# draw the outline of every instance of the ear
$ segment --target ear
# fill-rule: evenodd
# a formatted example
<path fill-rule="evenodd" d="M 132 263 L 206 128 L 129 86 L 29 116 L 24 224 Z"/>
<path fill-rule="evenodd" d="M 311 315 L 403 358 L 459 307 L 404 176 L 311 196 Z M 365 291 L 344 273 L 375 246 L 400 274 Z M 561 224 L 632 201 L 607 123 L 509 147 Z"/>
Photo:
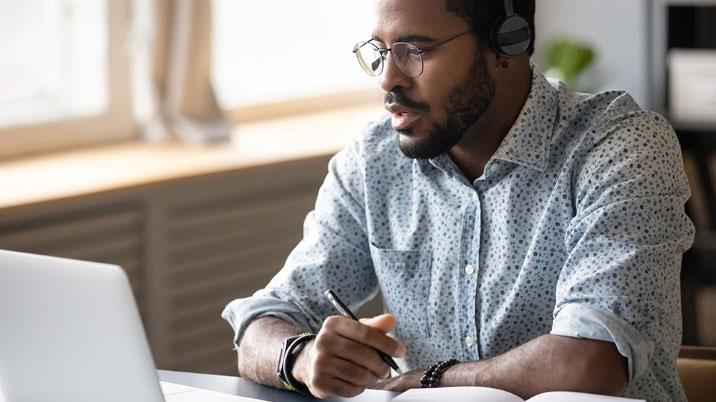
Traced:
<path fill-rule="evenodd" d="M 482 48 L 480 56 L 484 58 L 484 61 L 491 77 L 496 80 L 501 75 L 509 68 L 509 59 L 504 57 L 500 55 L 493 50 L 489 44 L 485 44 Z"/>
<path fill-rule="evenodd" d="M 511 58 L 500 55 L 498 55 L 497 58 L 497 62 L 498 68 L 502 69 L 503 70 L 509 70 Z"/>
<path fill-rule="evenodd" d="M 516 71 L 521 70 L 523 66 L 530 66 L 530 57 L 525 53 L 512 57 L 504 56 L 493 52 L 494 58 L 492 65 L 493 71 L 491 71 L 496 80 L 501 75 L 512 75 Z"/>

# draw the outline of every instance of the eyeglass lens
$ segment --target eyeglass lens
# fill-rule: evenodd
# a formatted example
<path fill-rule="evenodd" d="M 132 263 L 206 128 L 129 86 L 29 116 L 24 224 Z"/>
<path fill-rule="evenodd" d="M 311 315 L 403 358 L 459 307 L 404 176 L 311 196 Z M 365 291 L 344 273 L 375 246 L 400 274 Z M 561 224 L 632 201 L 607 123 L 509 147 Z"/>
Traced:
<path fill-rule="evenodd" d="M 394 43 L 390 50 L 394 62 L 403 73 L 411 77 L 417 77 L 422 73 L 423 63 L 420 50 L 415 46 L 411 44 L 402 42 Z M 359 62 L 363 69 L 371 76 L 377 76 L 381 74 L 385 62 L 384 58 L 388 55 L 385 49 L 381 49 L 372 42 L 368 42 L 359 47 L 355 52 Z"/>

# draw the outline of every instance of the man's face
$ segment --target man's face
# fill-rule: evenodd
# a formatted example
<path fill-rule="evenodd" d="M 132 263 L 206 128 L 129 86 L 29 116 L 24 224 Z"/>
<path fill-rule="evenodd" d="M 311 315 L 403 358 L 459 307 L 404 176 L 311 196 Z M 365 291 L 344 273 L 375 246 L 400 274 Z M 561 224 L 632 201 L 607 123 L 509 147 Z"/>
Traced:
<path fill-rule="evenodd" d="M 403 73 L 388 55 L 379 83 L 385 92 L 386 108 L 391 112 L 393 128 L 400 133 L 399 147 L 406 156 L 413 158 L 432 158 L 446 152 L 459 142 L 466 130 L 486 112 L 492 102 L 495 92 L 495 83 L 489 76 L 483 53 L 474 35 L 468 34 L 441 45 L 423 55 L 423 71 L 420 76 L 413 78 Z M 386 48 L 399 41 L 412 43 L 420 48 L 425 48 L 469 30 L 465 20 L 447 11 L 445 0 L 375 0 L 376 25 L 372 36 Z"/>

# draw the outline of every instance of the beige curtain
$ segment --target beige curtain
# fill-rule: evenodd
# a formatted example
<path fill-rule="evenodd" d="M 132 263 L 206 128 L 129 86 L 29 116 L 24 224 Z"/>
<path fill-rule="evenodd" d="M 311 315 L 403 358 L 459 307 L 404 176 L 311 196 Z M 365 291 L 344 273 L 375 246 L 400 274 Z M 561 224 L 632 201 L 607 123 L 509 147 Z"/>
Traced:
<path fill-rule="evenodd" d="M 148 58 L 149 67 L 145 91 L 139 91 L 140 96 L 149 97 L 149 111 L 140 119 L 145 137 L 150 140 L 161 141 L 171 137 L 188 144 L 203 144 L 229 141 L 231 127 L 217 103 L 211 80 L 211 0 L 157 0 L 147 1 L 137 0 L 135 10 L 144 7 L 143 12 L 147 13 L 145 33 L 149 39 Z"/>

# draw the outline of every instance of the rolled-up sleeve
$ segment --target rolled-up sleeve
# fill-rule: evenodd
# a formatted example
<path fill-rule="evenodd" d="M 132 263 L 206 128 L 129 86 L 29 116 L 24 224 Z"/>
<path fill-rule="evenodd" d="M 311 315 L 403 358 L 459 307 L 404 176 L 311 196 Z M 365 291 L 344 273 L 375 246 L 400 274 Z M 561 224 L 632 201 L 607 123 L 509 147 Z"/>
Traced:
<path fill-rule="evenodd" d="M 655 355 L 667 361 L 677 353 L 681 338 L 680 281 L 681 254 L 693 243 L 694 227 L 684 211 L 684 204 L 690 195 L 678 142 L 670 126 L 657 114 L 645 114 L 613 120 L 605 130 L 606 134 L 592 149 L 575 179 L 575 216 L 566 231 L 565 240 L 568 256 L 558 280 L 552 334 L 609 341 L 614 343 L 621 354 L 627 358 L 630 381 L 642 375 Z"/>
<path fill-rule="evenodd" d="M 366 221 L 363 203 L 363 181 L 359 147 L 357 141 L 334 156 L 329 164 L 329 172 L 319 192 L 314 210 L 305 218 L 303 239 L 290 254 L 284 266 L 265 288 L 254 293 L 251 297 L 234 300 L 223 310 L 222 317 L 231 325 L 235 332 L 234 342 L 238 345 L 245 330 L 252 320 L 265 316 L 275 316 L 306 330 L 317 331 L 326 317 L 336 313 L 322 293 L 329 288 L 334 289 L 349 306 L 355 309 L 375 296 L 378 290 L 376 278 L 372 266 L 366 233 Z"/>

